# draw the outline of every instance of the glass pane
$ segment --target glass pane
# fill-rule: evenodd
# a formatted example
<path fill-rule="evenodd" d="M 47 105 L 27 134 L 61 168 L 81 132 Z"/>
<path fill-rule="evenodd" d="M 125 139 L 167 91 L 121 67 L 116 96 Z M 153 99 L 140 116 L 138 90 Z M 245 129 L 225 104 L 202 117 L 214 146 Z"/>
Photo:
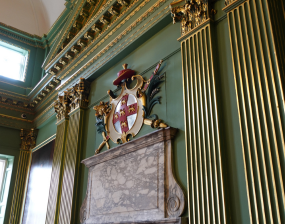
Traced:
<path fill-rule="evenodd" d="M 10 49 L 6 47 L 1 45 L 1 42 L 0 44 L 0 75 L 3 76 L 11 78 L 17 80 L 23 80 L 23 74 L 25 69 L 26 55 L 21 52 L 15 51 L 17 50 Z"/>

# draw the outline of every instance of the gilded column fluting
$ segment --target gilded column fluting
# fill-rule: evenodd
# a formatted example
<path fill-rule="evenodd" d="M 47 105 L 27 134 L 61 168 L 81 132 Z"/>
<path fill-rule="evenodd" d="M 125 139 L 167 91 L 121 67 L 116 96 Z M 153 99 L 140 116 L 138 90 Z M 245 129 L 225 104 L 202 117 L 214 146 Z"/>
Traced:
<path fill-rule="evenodd" d="M 84 127 L 84 123 L 85 111 L 88 106 L 88 98 L 90 90 L 89 87 L 89 83 L 85 79 L 81 78 L 79 83 L 69 90 L 69 95 L 71 111 L 69 114 L 70 117 L 68 130 L 66 147 L 65 158 L 63 172 L 63 177 L 61 198 L 61 202 L 59 210 L 59 215 L 58 219 L 56 223 L 63 224 L 75 223 L 77 211 L 80 207 L 78 200 L 79 170 L 81 159 L 81 154 L 82 140 Z"/>
<path fill-rule="evenodd" d="M 187 160 L 187 177 L 189 223 L 213 223 L 222 224 L 227 223 L 224 194 L 223 173 L 221 154 L 220 135 L 216 97 L 215 73 L 214 69 L 211 34 L 211 18 L 216 12 L 210 4 L 214 1 L 202 0 L 196 0 L 192 1 L 177 1 L 171 4 L 171 12 L 174 22 L 180 21 L 182 37 L 178 39 L 181 43 L 182 62 L 184 97 L 185 129 L 186 150 Z"/>
<path fill-rule="evenodd" d="M 69 123 L 70 101 L 68 97 L 68 93 L 64 91 L 64 95 L 58 97 L 54 104 L 55 111 L 57 114 L 57 130 L 56 134 L 55 147 L 54 151 L 52 168 L 51 179 L 47 209 L 46 220 L 45 224 L 54 224 L 57 219 L 59 211 L 61 190 L 62 185 L 63 169 L 64 155 L 66 146 L 66 142 L 67 130 Z"/>
<path fill-rule="evenodd" d="M 28 178 L 30 164 L 31 158 L 31 149 L 35 147 L 37 134 L 38 131 L 33 129 L 29 130 L 27 130 L 21 129 L 20 135 L 21 139 L 20 153 L 19 158 L 16 177 L 14 190 L 12 203 L 9 224 L 16 224 L 20 223 L 23 208 L 24 202 L 24 198 L 26 185 Z"/>
<path fill-rule="evenodd" d="M 223 10 L 227 13 L 233 68 L 240 128 L 248 200 L 251 223 L 276 223 L 278 224 L 285 223 L 285 197 L 284 186 L 285 164 L 285 149 L 284 136 L 285 122 L 284 87 L 282 84 L 281 70 L 279 61 L 284 59 L 278 57 L 276 46 L 284 46 L 284 36 L 280 45 L 276 45 L 273 32 L 268 6 L 268 0 L 237 0 L 235 1 L 230 1 Z"/>

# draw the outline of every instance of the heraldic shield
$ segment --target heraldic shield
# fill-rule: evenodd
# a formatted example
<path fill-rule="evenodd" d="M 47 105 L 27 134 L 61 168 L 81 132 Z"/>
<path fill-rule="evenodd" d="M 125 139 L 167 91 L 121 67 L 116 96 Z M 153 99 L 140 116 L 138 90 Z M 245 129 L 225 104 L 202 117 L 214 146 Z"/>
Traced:
<path fill-rule="evenodd" d="M 128 141 L 127 139 L 128 135 L 132 135 L 134 137 L 140 130 L 143 124 L 144 119 L 144 115 L 143 106 L 145 106 L 145 94 L 138 95 L 138 89 L 142 88 L 144 83 L 143 79 L 140 75 L 132 76 L 133 81 L 135 78 L 137 82 L 135 87 L 131 89 L 128 89 L 127 84 L 122 85 L 122 90 L 119 96 L 114 99 L 110 98 L 111 111 L 107 119 L 107 125 L 106 130 L 109 136 L 113 142 L 117 142 L 121 141 L 124 143 Z"/>
<path fill-rule="evenodd" d="M 100 102 L 100 104 L 94 107 L 96 119 L 97 132 L 102 134 L 103 138 L 103 141 L 95 152 L 96 155 L 106 145 L 109 150 L 110 145 L 108 143 L 109 139 L 118 144 L 128 142 L 131 137 L 135 137 L 140 130 L 143 124 L 149 125 L 153 128 L 163 128 L 168 126 L 160 120 L 156 114 L 150 114 L 154 105 L 160 102 L 160 97 L 154 97 L 160 90 L 159 86 L 162 82 L 165 74 L 159 75 L 159 70 L 162 63 L 162 59 L 155 69 L 151 77 L 147 81 L 140 75 L 136 75 L 135 71 L 127 68 L 127 64 L 123 65 L 124 69 L 117 74 L 118 78 L 114 80 L 113 84 L 116 86 L 121 86 L 121 92 L 117 97 L 111 90 L 107 91 L 110 97 L 110 102 Z M 135 86 L 132 88 L 128 87 L 130 83 L 134 84 L 135 81 Z"/>

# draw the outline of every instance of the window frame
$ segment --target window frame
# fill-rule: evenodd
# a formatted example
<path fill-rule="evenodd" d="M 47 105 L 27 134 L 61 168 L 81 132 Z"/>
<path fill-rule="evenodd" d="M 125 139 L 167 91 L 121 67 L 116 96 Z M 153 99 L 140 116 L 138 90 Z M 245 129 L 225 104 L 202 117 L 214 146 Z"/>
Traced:
<path fill-rule="evenodd" d="M 20 48 L 22 50 L 27 52 L 27 55 L 24 57 L 26 57 L 25 66 L 24 70 L 22 74 L 22 80 L 18 79 L 14 79 L 7 76 L 2 76 L 0 75 L 1 79 L 2 77 L 9 78 L 7 79 L 23 82 L 27 81 L 26 80 L 27 72 L 29 63 L 30 55 L 30 49 L 28 49 L 24 47 L 20 46 L 16 44 L 14 44 L 8 41 L 4 40 L 0 38 L 0 44 L 2 47 L 6 47 L 8 49 L 13 50 L 17 52 L 19 52 L 20 51 L 12 48 Z M 1 42 L 5 43 L 3 44 L 5 45 L 1 45 Z M 9 46 L 4 46 L 6 45 L 11 45 Z"/>

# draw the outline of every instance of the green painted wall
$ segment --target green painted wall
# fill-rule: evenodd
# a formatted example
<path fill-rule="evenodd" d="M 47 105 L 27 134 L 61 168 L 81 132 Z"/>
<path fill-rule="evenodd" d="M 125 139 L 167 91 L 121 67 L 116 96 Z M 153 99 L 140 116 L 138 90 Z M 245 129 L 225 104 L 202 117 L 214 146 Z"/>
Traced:
<path fill-rule="evenodd" d="M 56 121 L 56 116 L 53 116 L 43 127 L 39 129 L 38 135 L 36 141 L 36 145 L 38 145 L 53 135 L 56 134 L 56 130 L 57 128 L 56 124 L 57 120 Z"/>
<path fill-rule="evenodd" d="M 6 224 L 9 222 L 9 218 L 11 207 L 13 194 L 15 183 L 16 174 L 19 157 L 20 151 L 20 130 L 5 128 L 0 126 L 0 154 L 14 156 L 14 161 L 11 180 L 6 209 L 5 219 L 4 220 L 4 224 Z"/>

